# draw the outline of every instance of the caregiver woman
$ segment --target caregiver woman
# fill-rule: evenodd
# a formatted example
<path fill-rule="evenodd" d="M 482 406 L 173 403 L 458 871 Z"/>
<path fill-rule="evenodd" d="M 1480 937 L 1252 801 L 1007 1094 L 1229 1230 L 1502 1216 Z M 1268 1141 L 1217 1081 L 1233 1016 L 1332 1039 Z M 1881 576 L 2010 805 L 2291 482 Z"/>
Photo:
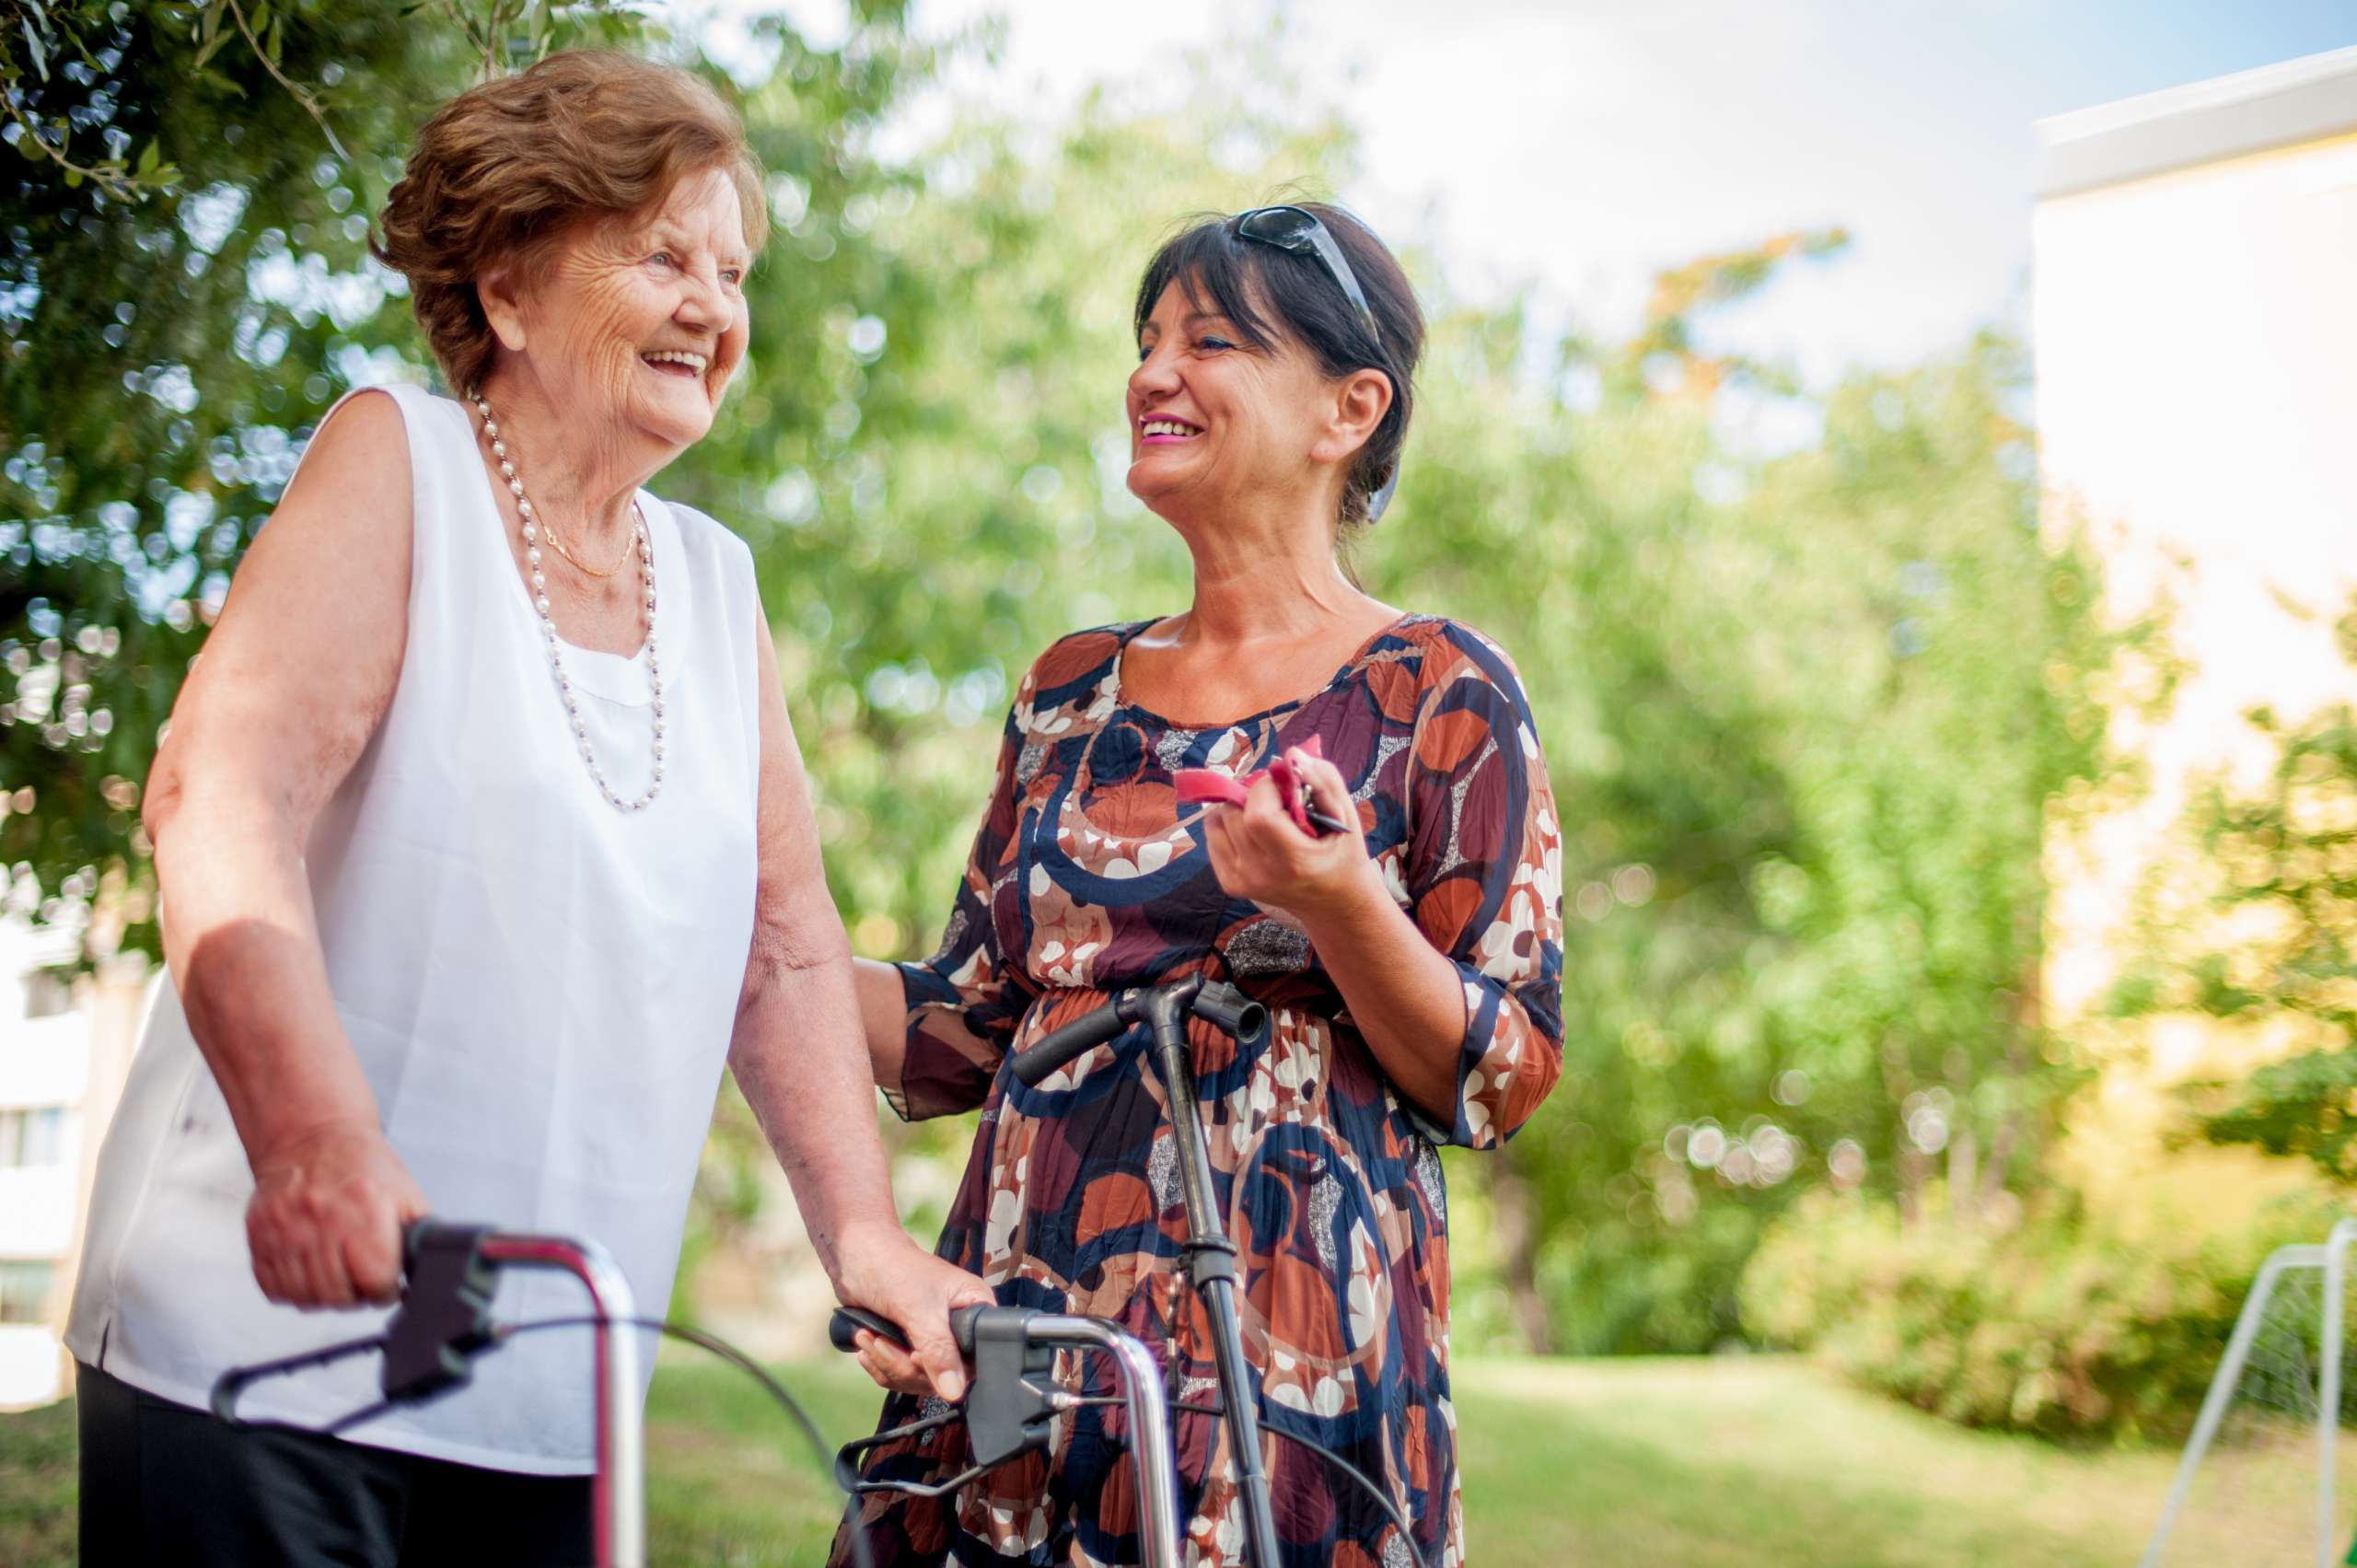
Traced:
<path fill-rule="evenodd" d="M 960 1389 L 946 1309 L 987 1293 L 905 1238 L 891 1205 L 843 932 L 825 889 L 809 804 L 746 546 L 719 525 L 641 486 L 705 433 L 748 345 L 743 278 L 764 235 L 761 180 L 734 114 L 691 75 L 614 54 L 570 53 L 463 94 L 428 122 L 383 215 L 380 257 L 406 278 L 426 339 L 459 401 L 404 386 L 350 396 L 319 427 L 180 698 L 147 791 L 169 963 L 104 1153 L 67 1343 L 79 1361 L 85 1562 L 578 1564 L 590 1559 L 591 1392 L 579 1333 L 528 1336 L 485 1360 L 463 1394 L 329 1436 L 220 1426 L 199 1409 L 222 1368 L 367 1333 L 378 1317 L 304 1311 L 387 1302 L 398 1285 L 401 1225 L 426 1214 L 602 1241 L 649 1310 L 669 1299 L 688 1196 L 725 1058 L 783 1162 L 838 1295 L 912 1325 L 942 1393 Z M 359 1361 L 255 1390 L 250 1412 L 307 1426 L 372 1401 L 374 1366 Z M 577 1314 L 577 1286 L 511 1280 L 503 1318 Z"/>
<path fill-rule="evenodd" d="M 1561 1070 L 1560 834 L 1530 710 L 1506 656 L 1469 626 L 1375 601 L 1337 563 L 1337 536 L 1378 514 L 1399 466 L 1423 324 L 1405 276 L 1373 234 L 1333 207 L 1270 207 L 1189 226 L 1149 261 L 1134 305 L 1137 364 L 1127 383 L 1131 489 L 1181 538 L 1193 561 L 1192 603 L 1180 614 L 1066 635 L 1025 677 L 1006 725 L 996 781 L 939 953 L 923 964 L 861 966 L 861 995 L 877 1080 L 911 1118 L 982 1107 L 980 1132 L 939 1248 L 1017 1305 L 1114 1318 L 1169 1365 L 1191 1563 L 1234 1568 L 1244 1548 L 1234 1466 L 1215 1415 L 1208 1330 L 1181 1280 L 1184 1222 L 1169 1121 L 1137 1029 L 1028 1088 L 1004 1069 L 1008 1054 L 1124 989 L 1199 975 L 1233 980 L 1269 1006 L 1268 1038 L 1248 1052 L 1203 1022 L 1190 1028 L 1212 1167 L 1238 1255 L 1245 1351 L 1261 1378 L 1261 1423 L 1337 1449 L 1403 1504 L 1425 1564 L 1464 1561 L 1449 1383 L 1446 1209 L 1436 1143 L 1492 1148 L 1537 1110 Z M 871 1496 L 860 1518 L 877 1563 L 1117 1564 L 1139 1560 L 1125 1439 L 1092 1405 L 1062 1422 L 1052 1459 L 1006 1465 L 942 1500 Z M 1255 1568 L 1388 1568 L 1411 1556 L 1378 1508 L 1303 1448 L 1275 1440 L 1267 1454 L 1283 1563 Z M 1312 838 L 1264 775 L 1238 805 L 1180 806 L 1173 774 L 1199 767 L 1246 777 L 1284 758 L 1343 832 Z M 931 1481 L 964 1466 L 957 1430 L 873 1451 L 870 1474 Z M 911 1418 L 922 1370 L 870 1334 L 862 1359 L 895 1388 L 885 1424 Z M 1062 563 L 1075 587 L 1089 563 Z"/>

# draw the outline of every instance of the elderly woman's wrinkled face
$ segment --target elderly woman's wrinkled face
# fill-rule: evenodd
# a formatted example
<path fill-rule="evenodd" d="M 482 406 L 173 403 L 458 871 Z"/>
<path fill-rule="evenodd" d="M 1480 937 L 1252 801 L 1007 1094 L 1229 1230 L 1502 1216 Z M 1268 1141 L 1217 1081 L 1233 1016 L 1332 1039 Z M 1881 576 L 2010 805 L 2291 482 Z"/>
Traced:
<path fill-rule="evenodd" d="M 586 425 L 604 421 L 675 449 L 702 439 L 746 350 L 749 328 L 742 287 L 749 264 L 737 192 L 725 172 L 715 169 L 683 180 L 656 211 L 584 224 L 562 245 L 535 285 L 524 286 L 516 306 L 521 346 L 501 331 L 504 344 L 522 358 L 552 398 L 584 416 Z"/>
<path fill-rule="evenodd" d="M 1127 486 L 1158 514 L 1300 485 L 1314 475 L 1334 412 L 1333 388 L 1305 346 L 1283 337 L 1268 350 L 1254 348 L 1234 325 L 1217 315 L 1208 296 L 1197 302 L 1176 282 L 1165 289 L 1139 337 L 1139 365 L 1128 381 L 1127 409 L 1132 444 Z"/>

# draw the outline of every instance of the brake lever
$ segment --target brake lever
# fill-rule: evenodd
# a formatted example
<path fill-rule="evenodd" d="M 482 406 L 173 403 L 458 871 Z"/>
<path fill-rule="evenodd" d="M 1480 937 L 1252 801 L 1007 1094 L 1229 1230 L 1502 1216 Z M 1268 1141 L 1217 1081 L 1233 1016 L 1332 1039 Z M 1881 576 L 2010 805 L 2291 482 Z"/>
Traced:
<path fill-rule="evenodd" d="M 906 1441 L 964 1421 L 964 1412 L 956 1407 L 947 1407 L 933 1414 L 846 1443 L 838 1449 L 834 1463 L 834 1474 L 838 1486 L 847 1493 L 865 1494 L 891 1492 L 929 1498 L 949 1494 L 981 1475 L 989 1467 L 976 1465 L 951 1480 L 935 1484 L 897 1480 L 869 1481 L 861 1474 L 859 1460 L 871 1450 L 891 1444 Z"/>
<path fill-rule="evenodd" d="M 495 1330 L 490 1313 L 497 1283 L 497 1266 L 482 1257 L 482 1246 L 493 1226 L 417 1221 L 404 1230 L 405 1275 L 401 1303 L 385 1328 L 380 1388 L 388 1403 L 421 1403 L 470 1381 L 473 1358 L 493 1342 Z"/>
<path fill-rule="evenodd" d="M 952 1316 L 953 1335 L 973 1361 L 974 1372 L 964 1404 L 847 1444 L 838 1450 L 835 1472 L 847 1491 L 899 1491 L 920 1496 L 939 1496 L 1012 1459 L 1046 1447 L 1059 1392 L 1052 1385 L 1054 1347 L 1028 1340 L 1028 1324 L 1041 1314 L 1028 1308 L 981 1307 L 962 1308 Z M 973 1468 L 953 1480 L 932 1486 L 910 1481 L 867 1481 L 860 1478 L 855 1459 L 879 1446 L 920 1435 L 958 1421 L 966 1423 Z M 830 1318 L 830 1340 L 839 1350 L 855 1350 L 854 1331 L 863 1328 L 906 1349 L 909 1341 L 897 1324 L 864 1307 L 842 1307 Z"/>

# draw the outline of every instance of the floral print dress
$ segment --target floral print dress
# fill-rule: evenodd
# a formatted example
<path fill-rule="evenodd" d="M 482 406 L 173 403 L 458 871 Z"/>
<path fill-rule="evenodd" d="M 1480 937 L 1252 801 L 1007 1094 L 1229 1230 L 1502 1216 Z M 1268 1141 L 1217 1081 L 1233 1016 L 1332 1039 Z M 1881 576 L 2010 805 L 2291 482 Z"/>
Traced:
<path fill-rule="evenodd" d="M 1124 696 L 1121 652 L 1146 622 L 1079 633 L 1053 644 L 1025 676 L 1007 722 L 993 795 L 939 952 L 902 970 L 909 1015 L 904 1072 L 886 1095 L 911 1120 L 983 1108 L 980 1132 L 937 1252 L 991 1282 L 1001 1303 L 1110 1318 L 1155 1350 L 1174 1401 L 1217 1404 L 1208 1318 L 1180 1273 L 1184 1214 L 1168 1118 L 1138 1028 L 1028 1089 L 1003 1068 L 1009 1053 L 1125 989 L 1199 973 L 1232 981 L 1268 1005 L 1272 1028 L 1250 1052 L 1200 1019 L 1190 1024 L 1202 1116 L 1239 1272 L 1239 1307 L 1248 1357 L 1264 1376 L 1260 1421 L 1335 1449 L 1403 1502 L 1426 1563 L 1459 1564 L 1464 1551 L 1447 1367 L 1446 1200 L 1435 1143 L 1493 1147 L 1533 1113 L 1561 1072 L 1560 830 L 1530 713 L 1513 665 L 1481 634 L 1446 619 L 1405 616 L 1375 636 L 1318 693 L 1237 722 L 1196 726 L 1162 717 Z M 1171 775 L 1188 766 L 1247 773 L 1314 736 L 1352 786 L 1369 848 L 1392 895 L 1462 976 L 1468 1024 L 1457 1051 L 1457 1098 L 1447 1123 L 1435 1122 L 1395 1094 L 1300 927 L 1218 887 L 1203 846 L 1201 808 L 1178 806 Z M 1053 1450 L 995 1469 L 950 1499 L 867 1498 L 858 1517 L 877 1564 L 1119 1564 L 1139 1561 L 1135 1494 L 1120 1407 L 1092 1406 L 1058 1419 Z M 1375 1568 L 1411 1561 L 1381 1511 L 1309 1450 L 1273 1437 L 1265 1446 L 1285 1564 Z M 1212 1414 L 1173 1411 L 1190 1561 L 1240 1564 L 1244 1527 L 1223 1423 Z M 941 1481 L 967 1464 L 962 1424 L 872 1453 L 869 1478 Z M 1113 1391 L 1100 1357 L 1059 1366 L 1095 1394 Z M 883 1426 L 912 1421 L 932 1400 L 888 1396 Z"/>

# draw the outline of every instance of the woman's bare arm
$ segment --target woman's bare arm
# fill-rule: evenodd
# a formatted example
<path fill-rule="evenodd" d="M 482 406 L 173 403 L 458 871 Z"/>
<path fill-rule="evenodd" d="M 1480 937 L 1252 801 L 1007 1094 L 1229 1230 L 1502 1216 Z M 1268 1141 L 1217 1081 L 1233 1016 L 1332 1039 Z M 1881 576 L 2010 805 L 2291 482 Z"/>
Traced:
<path fill-rule="evenodd" d="M 351 769 L 388 707 L 400 673 L 406 633 L 412 532 L 410 465 L 401 412 L 388 396 L 364 396 L 344 406 L 317 435 L 297 475 L 240 566 L 225 609 L 180 695 L 146 791 L 143 819 L 155 845 L 166 956 L 195 1040 L 220 1086 L 257 1179 L 248 1224 L 257 1281 L 271 1298 L 310 1307 L 389 1298 L 399 1282 L 399 1225 L 424 1209 L 413 1184 L 384 1141 L 375 1103 L 334 1008 L 302 857 L 315 816 Z"/>
<path fill-rule="evenodd" d="M 874 1038 L 864 1021 L 871 984 L 855 987 L 849 942 L 826 885 L 814 818 L 766 628 L 760 645 L 761 748 L 758 878 L 755 929 L 729 1056 L 732 1070 L 793 1187 L 808 1232 L 842 1300 L 881 1312 L 904 1327 L 931 1385 L 946 1400 L 963 1395 L 962 1357 L 948 1336 L 947 1316 L 953 1306 L 993 1299 L 981 1281 L 916 1247 L 899 1224 L 876 1120 L 875 1078 L 868 1059 Z"/>

